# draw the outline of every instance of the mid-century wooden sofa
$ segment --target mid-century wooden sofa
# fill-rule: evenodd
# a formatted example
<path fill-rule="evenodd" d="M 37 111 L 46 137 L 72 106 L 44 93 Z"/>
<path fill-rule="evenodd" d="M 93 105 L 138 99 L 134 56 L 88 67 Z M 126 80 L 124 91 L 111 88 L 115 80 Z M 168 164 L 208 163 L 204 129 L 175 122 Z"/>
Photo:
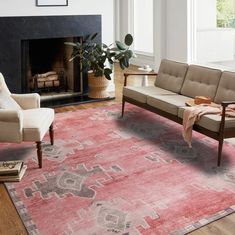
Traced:
<path fill-rule="evenodd" d="M 235 104 L 235 72 L 223 71 L 216 69 L 195 65 L 191 65 L 163 59 L 160 66 L 158 73 L 152 75 L 156 76 L 154 86 L 141 87 L 129 86 L 127 84 L 127 79 L 132 75 L 136 75 L 136 73 L 124 73 L 125 78 L 124 82 L 122 108 L 122 117 L 124 114 L 125 102 L 133 104 L 158 114 L 176 122 L 182 124 L 183 120 L 183 114 L 186 107 L 186 103 L 190 98 L 194 98 L 196 96 L 209 96 L 214 103 L 222 104 L 222 115 L 211 114 L 202 116 L 199 121 L 197 121 L 193 127 L 194 130 L 219 141 L 218 150 L 218 156 L 217 165 L 220 167 L 223 143 L 225 138 L 235 137 L 235 118 L 227 117 L 225 115 L 226 107 L 230 104 Z M 147 76 L 150 73 L 146 73 Z"/>

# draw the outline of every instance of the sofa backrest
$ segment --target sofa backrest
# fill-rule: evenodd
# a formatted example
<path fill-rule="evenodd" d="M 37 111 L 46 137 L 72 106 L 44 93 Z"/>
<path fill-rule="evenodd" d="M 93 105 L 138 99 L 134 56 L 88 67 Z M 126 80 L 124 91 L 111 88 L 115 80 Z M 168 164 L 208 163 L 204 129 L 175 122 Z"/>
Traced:
<path fill-rule="evenodd" d="M 235 72 L 232 72 L 224 71 L 222 74 L 216 94 L 214 101 L 216 103 L 220 103 L 223 101 L 234 101 L 235 99 Z"/>
<path fill-rule="evenodd" d="M 181 63 L 165 59 L 164 58 L 161 62 L 157 77 L 154 84 L 155 84 L 155 86 L 178 93 L 180 92 L 181 88 L 185 78 L 186 73 L 188 69 L 188 64 L 185 63 Z"/>
<path fill-rule="evenodd" d="M 221 75 L 221 70 L 209 68 L 201 66 L 195 65 L 190 65 L 187 72 L 186 77 L 185 79 L 180 93 L 183 95 L 188 96 L 193 98 L 196 96 L 207 96 L 214 100 Z"/>

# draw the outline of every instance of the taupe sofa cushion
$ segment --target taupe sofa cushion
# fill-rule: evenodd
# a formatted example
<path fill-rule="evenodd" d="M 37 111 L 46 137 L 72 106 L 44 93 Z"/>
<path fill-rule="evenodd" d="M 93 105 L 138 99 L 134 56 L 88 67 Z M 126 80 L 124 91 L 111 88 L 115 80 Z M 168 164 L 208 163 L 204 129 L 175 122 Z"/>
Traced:
<path fill-rule="evenodd" d="M 221 117 L 222 116 L 213 114 L 209 114 L 207 115 L 203 115 L 196 123 L 196 124 L 209 130 L 215 132 L 219 132 L 220 125 L 221 121 Z M 230 128 L 234 127 L 235 129 L 235 118 L 231 118 L 227 117 L 225 119 L 225 128 Z M 178 116 L 183 119 L 183 115 L 184 111 L 187 107 L 179 107 L 178 112 Z"/>
<path fill-rule="evenodd" d="M 220 103 L 223 101 L 234 101 L 235 99 L 235 73 L 233 72 L 223 72 L 221 77 L 218 89 L 214 100 L 216 103 Z"/>
<path fill-rule="evenodd" d="M 177 116 L 179 107 L 185 106 L 185 102 L 189 100 L 189 98 L 188 97 L 176 94 L 174 95 L 166 95 L 148 96 L 147 99 L 147 104 L 161 110 Z"/>
<path fill-rule="evenodd" d="M 177 93 L 181 92 L 180 91 L 185 78 L 186 73 L 188 69 L 188 64 L 184 63 L 181 63 L 164 59 L 163 59 L 160 66 L 157 77 L 155 81 L 155 86 Z"/>
<path fill-rule="evenodd" d="M 127 97 L 131 98 L 142 103 L 146 103 L 147 101 L 147 96 L 150 95 L 168 95 L 176 94 L 170 91 L 153 86 L 143 87 L 125 86 L 123 89 L 123 94 L 126 98 Z"/>
<path fill-rule="evenodd" d="M 190 65 L 188 69 L 184 83 L 181 90 L 181 94 L 187 96 L 194 98 L 196 96 L 209 96 L 213 101 L 216 94 L 216 92 L 222 72 L 220 70 L 194 65 Z"/>

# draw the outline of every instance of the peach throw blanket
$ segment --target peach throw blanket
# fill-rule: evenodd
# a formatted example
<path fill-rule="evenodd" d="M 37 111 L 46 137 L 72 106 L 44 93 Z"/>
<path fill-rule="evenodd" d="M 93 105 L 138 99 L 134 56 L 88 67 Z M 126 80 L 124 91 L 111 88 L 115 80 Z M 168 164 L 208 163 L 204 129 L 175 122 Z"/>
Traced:
<path fill-rule="evenodd" d="M 201 104 L 191 107 L 187 107 L 189 108 L 185 109 L 183 117 L 183 136 L 184 140 L 188 143 L 189 147 L 193 147 L 191 146 L 192 136 L 192 131 L 194 123 L 199 120 L 202 115 L 210 114 L 214 114 L 221 115 L 222 109 L 223 108 L 219 105 L 215 104 Z M 229 105 L 226 109 L 226 116 L 233 117 L 235 117 L 235 105 Z"/>

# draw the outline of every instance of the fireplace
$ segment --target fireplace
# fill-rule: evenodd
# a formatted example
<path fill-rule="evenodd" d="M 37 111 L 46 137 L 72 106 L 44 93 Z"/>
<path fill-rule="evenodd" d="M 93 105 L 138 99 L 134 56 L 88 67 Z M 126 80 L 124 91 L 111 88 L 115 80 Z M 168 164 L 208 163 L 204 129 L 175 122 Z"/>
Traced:
<path fill-rule="evenodd" d="M 32 80 L 36 75 L 44 74 L 48 72 L 56 72 L 60 75 L 64 72 L 64 81 L 62 78 L 60 85 L 62 90 L 72 90 L 75 92 L 87 92 L 87 73 L 80 71 L 79 60 L 71 63 L 68 61 L 71 51 L 68 50 L 64 44 L 65 41 L 78 41 L 87 35 L 98 32 L 99 36 L 96 38 L 97 42 L 101 42 L 101 15 L 80 15 L 78 16 L 39 16 L 17 17 L 0 17 L 0 71 L 4 76 L 7 84 L 12 93 L 27 93 L 33 91 Z"/>
<path fill-rule="evenodd" d="M 74 60 L 70 61 L 70 58 L 73 51 L 73 48 L 65 45 L 65 42 L 81 42 L 83 38 L 81 37 L 67 37 L 65 38 L 57 38 L 35 39 L 29 39 L 21 41 L 21 52 L 22 81 L 25 92 L 37 92 L 40 94 L 47 94 L 51 92 L 68 92 L 73 93 L 78 92 L 83 93 L 83 87 L 81 86 L 83 75 L 79 69 L 80 68 L 80 64 L 78 60 Z"/>

